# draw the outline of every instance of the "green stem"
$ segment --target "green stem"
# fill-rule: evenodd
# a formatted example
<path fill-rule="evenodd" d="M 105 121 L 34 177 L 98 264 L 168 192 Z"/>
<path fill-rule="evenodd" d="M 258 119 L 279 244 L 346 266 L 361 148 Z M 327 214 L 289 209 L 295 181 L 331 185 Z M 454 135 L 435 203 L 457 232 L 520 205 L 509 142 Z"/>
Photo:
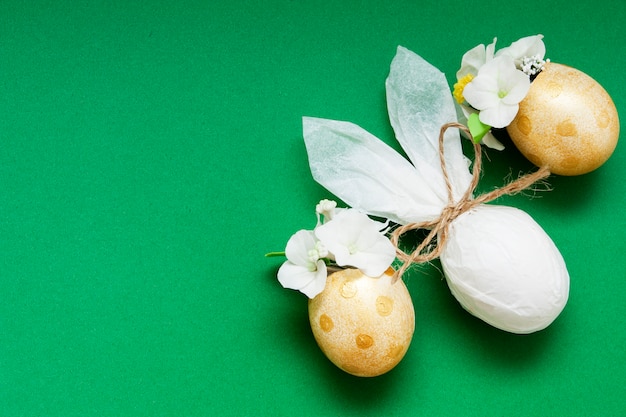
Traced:
<path fill-rule="evenodd" d="M 283 257 L 285 256 L 285 252 L 283 251 L 281 252 L 270 252 L 265 254 L 265 257 Z"/>

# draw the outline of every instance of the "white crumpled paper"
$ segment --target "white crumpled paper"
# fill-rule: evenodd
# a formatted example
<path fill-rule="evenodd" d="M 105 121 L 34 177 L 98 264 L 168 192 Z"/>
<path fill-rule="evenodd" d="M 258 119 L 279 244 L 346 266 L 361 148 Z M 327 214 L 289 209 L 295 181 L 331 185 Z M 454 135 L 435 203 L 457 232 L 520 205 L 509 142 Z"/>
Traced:
<path fill-rule="evenodd" d="M 408 161 L 379 139 L 353 123 L 307 117 L 303 118 L 303 130 L 311 171 L 316 181 L 351 206 L 372 215 L 383 217 L 400 224 L 417 223 L 437 219 L 449 202 L 439 156 L 439 133 L 442 125 L 456 121 L 456 110 L 444 74 L 417 55 L 399 46 L 386 85 L 389 117 L 397 139 L 412 162 Z M 568 300 L 569 276 L 562 256 L 550 238 L 528 214 L 515 208 L 484 204 L 473 208 L 453 221 L 440 258 L 450 290 L 463 307 L 475 316 L 500 329 L 516 333 L 529 333 L 546 328 L 560 313 Z M 471 179 L 467 158 L 463 155 L 458 130 L 447 129 L 444 141 L 446 168 L 451 182 L 454 200 L 458 201 L 470 185 Z"/>

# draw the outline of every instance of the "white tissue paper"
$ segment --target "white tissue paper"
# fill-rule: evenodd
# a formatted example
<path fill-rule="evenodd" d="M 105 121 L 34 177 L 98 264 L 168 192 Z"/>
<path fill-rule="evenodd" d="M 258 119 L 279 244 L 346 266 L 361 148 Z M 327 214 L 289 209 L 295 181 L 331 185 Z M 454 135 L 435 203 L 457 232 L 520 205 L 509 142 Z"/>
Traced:
<path fill-rule="evenodd" d="M 445 182 L 440 164 L 438 139 L 441 125 L 456 121 L 456 110 L 444 74 L 414 53 L 399 46 L 386 85 L 389 117 L 397 138 L 411 161 L 407 161 L 390 147 L 363 129 L 351 123 L 308 117 L 303 118 L 303 130 L 312 176 L 322 185 L 349 205 L 371 215 L 383 217 L 400 224 L 416 223 L 436 219 L 448 204 Z M 515 208 L 492 205 L 479 205 L 453 221 L 441 257 L 444 273 L 451 292 L 466 310 L 495 327 L 514 333 L 529 333 L 545 328 L 560 314 L 568 299 L 569 277 L 563 258 L 550 238 L 529 215 Z M 448 129 L 444 137 L 445 159 L 455 201 L 459 200 L 471 182 L 468 159 L 463 155 L 458 130 Z"/>
<path fill-rule="evenodd" d="M 480 205 L 458 217 L 451 225 L 449 235 L 440 258 L 449 288 L 454 296 L 467 311 L 495 327 L 515 333 L 531 333 L 547 327 L 561 312 L 568 298 L 569 286 L 569 277 L 563 258 L 554 243 L 541 227 L 524 211 L 511 207 L 492 205 Z"/>

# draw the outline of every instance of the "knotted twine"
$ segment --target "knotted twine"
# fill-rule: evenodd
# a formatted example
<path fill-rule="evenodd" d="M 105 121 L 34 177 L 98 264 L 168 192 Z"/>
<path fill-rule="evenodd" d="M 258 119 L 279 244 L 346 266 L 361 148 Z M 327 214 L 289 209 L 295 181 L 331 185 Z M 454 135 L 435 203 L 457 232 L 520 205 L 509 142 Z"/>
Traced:
<path fill-rule="evenodd" d="M 455 122 L 442 125 L 439 135 L 439 158 L 446 186 L 448 200 L 447 205 L 442 211 L 439 217 L 433 220 L 398 226 L 390 235 L 390 239 L 396 250 L 396 256 L 403 264 L 396 272 L 394 280 L 401 278 L 406 271 L 412 264 L 429 262 L 439 257 L 445 246 L 451 223 L 462 214 L 481 204 L 489 202 L 505 195 L 514 195 L 528 188 L 533 184 L 548 177 L 551 173 L 547 167 L 541 167 L 536 172 L 522 176 L 502 187 L 476 197 L 473 194 L 478 184 L 481 171 L 482 160 L 480 144 L 474 141 L 469 129 L 465 126 Z M 467 189 L 461 198 L 455 202 L 451 182 L 447 170 L 444 155 L 444 134 L 448 128 L 457 128 L 466 133 L 473 143 L 475 157 L 472 172 L 472 179 Z M 400 237 L 407 232 L 420 229 L 429 229 L 430 231 L 421 243 L 410 253 L 404 252 L 399 246 Z M 436 244 L 432 242 L 436 239 Z"/>

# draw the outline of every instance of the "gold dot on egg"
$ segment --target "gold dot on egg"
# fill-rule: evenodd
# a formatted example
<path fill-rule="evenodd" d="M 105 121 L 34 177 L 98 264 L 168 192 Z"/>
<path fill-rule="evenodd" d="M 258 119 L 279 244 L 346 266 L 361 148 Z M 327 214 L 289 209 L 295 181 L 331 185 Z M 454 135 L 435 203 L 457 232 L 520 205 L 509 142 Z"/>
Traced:
<path fill-rule="evenodd" d="M 563 86 L 559 81 L 551 80 L 546 85 L 546 92 L 548 96 L 552 98 L 556 98 L 561 94 L 563 90 Z"/>
<path fill-rule="evenodd" d="M 387 356 L 391 358 L 395 358 L 402 354 L 404 351 L 404 346 L 400 345 L 391 345 L 389 349 Z"/>
<path fill-rule="evenodd" d="M 309 320 L 314 337 L 320 348 L 330 361 L 344 371 L 357 376 L 370 377 L 381 375 L 393 369 L 404 357 L 410 345 L 415 325 L 415 315 L 411 297 L 403 281 L 393 279 L 393 269 L 387 271 L 377 278 L 367 276 L 357 269 L 343 269 L 328 276 L 325 289 L 315 297 L 309 301 Z"/>
<path fill-rule="evenodd" d="M 334 324 L 332 320 L 328 315 L 324 314 L 323 313 L 320 317 L 319 324 L 320 322 L 320 327 L 323 331 L 328 332 L 332 330 L 334 326 Z"/>
<path fill-rule="evenodd" d="M 615 149 L 619 136 L 619 121 L 616 107 L 608 94 L 595 80 L 584 73 L 568 66 L 555 63 L 548 63 L 532 82 L 528 94 L 520 104 L 517 116 L 507 128 L 508 133 L 516 146 L 524 156 L 537 166 L 547 166 L 552 173 L 560 175 L 580 175 L 593 171 L 606 162 Z"/>
<path fill-rule="evenodd" d="M 355 296 L 358 290 L 358 289 L 355 284 L 351 281 L 346 281 L 341 287 L 341 295 L 345 298 L 351 298 Z"/>
<path fill-rule="evenodd" d="M 556 126 L 556 133 L 561 136 L 575 136 L 577 133 L 576 127 L 572 121 L 568 119 L 561 122 Z"/>
<path fill-rule="evenodd" d="M 521 116 L 517 121 L 517 125 L 519 129 L 523 134 L 527 135 L 531 132 L 532 128 L 532 126 L 531 122 L 529 118 L 525 116 Z"/>
<path fill-rule="evenodd" d="M 362 349 L 366 349 L 371 347 L 374 343 L 374 339 L 370 336 L 366 334 L 358 334 L 356 337 L 356 344 L 358 348 Z"/>
<path fill-rule="evenodd" d="M 393 300 L 388 297 L 384 296 L 379 296 L 376 300 L 376 309 L 379 315 L 383 316 L 387 316 L 392 313 L 393 307 Z"/>

